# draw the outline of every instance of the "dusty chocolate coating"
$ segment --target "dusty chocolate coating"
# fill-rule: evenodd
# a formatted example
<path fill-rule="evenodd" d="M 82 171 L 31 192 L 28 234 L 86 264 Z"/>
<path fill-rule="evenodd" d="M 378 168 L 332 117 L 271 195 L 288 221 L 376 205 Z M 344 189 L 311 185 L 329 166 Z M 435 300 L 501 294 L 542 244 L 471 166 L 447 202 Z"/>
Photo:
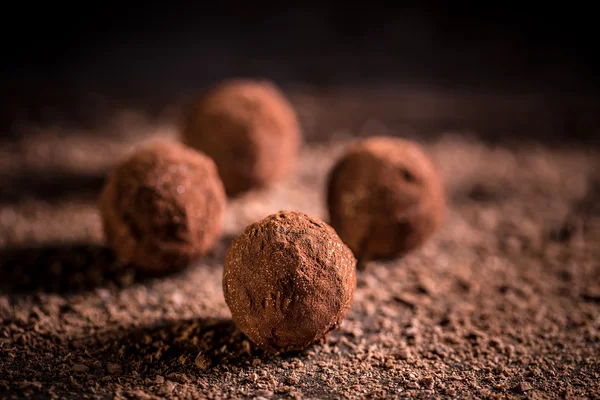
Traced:
<path fill-rule="evenodd" d="M 112 171 L 101 195 L 99 204 L 107 243 L 114 251 L 121 262 L 132 264 L 143 270 L 158 273 L 180 269 L 207 252 L 220 236 L 223 227 L 226 204 L 226 196 L 215 166 L 210 158 L 181 144 L 164 142 L 147 146 L 137 151 Z"/>
<path fill-rule="evenodd" d="M 183 142 L 209 155 L 215 162 L 229 195 L 235 195 L 254 188 L 265 186 L 286 176 L 296 163 L 301 142 L 301 134 L 295 110 L 282 93 L 273 83 L 266 81 L 240 80 L 230 80 L 222 83 L 208 90 L 192 108 L 186 118 L 182 130 Z"/>
<path fill-rule="evenodd" d="M 332 226 L 343 240 L 361 261 L 393 258 L 404 254 L 422 245 L 442 224 L 446 214 L 445 195 L 442 181 L 436 168 L 430 159 L 419 145 L 411 141 L 392 137 L 372 137 L 353 144 L 336 164 L 330 173 L 327 196 L 328 207 Z"/>
<path fill-rule="evenodd" d="M 227 253 L 224 267 L 223 286 L 226 301 L 231 311 L 234 322 L 259 347 L 272 352 L 282 352 L 303 349 L 313 343 L 324 339 L 327 333 L 339 326 L 351 307 L 356 285 L 355 265 L 357 260 L 331 227 L 319 220 L 298 212 L 282 211 L 248 226 L 240 236 L 234 240 Z"/>

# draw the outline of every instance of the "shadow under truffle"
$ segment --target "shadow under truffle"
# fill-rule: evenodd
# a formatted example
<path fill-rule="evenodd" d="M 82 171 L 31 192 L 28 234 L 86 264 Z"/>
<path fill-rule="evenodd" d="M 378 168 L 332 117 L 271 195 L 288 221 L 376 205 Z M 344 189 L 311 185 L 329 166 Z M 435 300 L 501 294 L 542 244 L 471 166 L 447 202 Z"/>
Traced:
<path fill-rule="evenodd" d="M 18 174 L 13 176 L 6 174 L 0 176 L 0 205 L 13 204 L 18 204 L 23 201 L 32 199 L 50 202 L 59 202 L 66 199 L 82 199 L 88 201 L 94 201 L 98 197 L 105 182 L 105 174 L 92 174 L 88 175 L 71 172 L 61 171 L 46 172 L 40 171 L 31 171 L 25 170 Z"/>
<path fill-rule="evenodd" d="M 109 249 L 100 245 L 84 243 L 64 243 L 35 246 L 15 247 L 0 249 L 0 293 L 47 292 L 56 292 L 61 293 L 88 290 L 111 282 L 120 285 L 125 285 L 139 279 L 134 270 L 118 263 Z"/>
<path fill-rule="evenodd" d="M 168 321 L 159 325 L 137 327 L 125 332 L 117 331 L 107 331 L 71 344 L 76 348 L 85 349 L 94 359 L 109 360 L 120 365 L 123 375 L 134 371 L 153 378 L 157 375 L 166 376 L 173 373 L 189 373 L 191 369 L 201 374 L 219 366 L 235 366 L 252 365 L 252 360 L 257 357 L 264 358 L 269 356 L 249 341 L 243 333 L 239 331 L 232 320 L 213 318 L 198 318 L 189 320 L 175 321 Z"/>

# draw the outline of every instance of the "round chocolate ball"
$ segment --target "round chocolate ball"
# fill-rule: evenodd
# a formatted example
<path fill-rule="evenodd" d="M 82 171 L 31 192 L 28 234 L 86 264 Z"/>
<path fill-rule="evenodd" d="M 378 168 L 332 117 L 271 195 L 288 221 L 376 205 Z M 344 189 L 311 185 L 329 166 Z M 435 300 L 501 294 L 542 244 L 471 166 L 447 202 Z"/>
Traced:
<path fill-rule="evenodd" d="M 421 246 L 441 225 L 446 214 L 445 196 L 442 181 L 434 164 L 419 145 L 411 141 L 392 137 L 374 137 L 358 141 L 352 145 L 336 164 L 330 173 L 327 191 L 327 199 L 331 225 L 360 261 L 395 258 Z"/>
<path fill-rule="evenodd" d="M 222 231 L 226 206 L 226 196 L 215 166 L 210 158 L 181 144 L 164 142 L 144 146 L 118 165 L 111 173 L 101 195 L 99 204 L 107 243 L 114 251 L 119 261 L 136 266 L 148 272 L 159 273 L 181 269 L 207 252 L 216 242 Z"/>
<path fill-rule="evenodd" d="M 208 90 L 191 109 L 183 126 L 182 133 L 184 143 L 209 155 L 215 162 L 229 195 L 235 195 L 257 187 L 263 187 L 284 177 L 289 173 L 295 164 L 301 144 L 301 134 L 295 110 L 282 93 L 273 83 L 266 81 L 242 80 L 230 80 L 222 83 Z"/>
<path fill-rule="evenodd" d="M 273 352 L 283 352 L 303 349 L 313 343 L 324 340 L 327 334 L 342 322 L 351 306 L 356 285 L 355 267 L 357 262 L 352 253 L 340 239 L 332 228 L 323 222 L 299 212 L 284 211 L 271 215 L 247 227 L 243 233 L 233 241 L 227 253 L 224 269 L 223 286 L 226 301 L 231 311 L 233 319 L 240 330 L 262 349 Z"/>

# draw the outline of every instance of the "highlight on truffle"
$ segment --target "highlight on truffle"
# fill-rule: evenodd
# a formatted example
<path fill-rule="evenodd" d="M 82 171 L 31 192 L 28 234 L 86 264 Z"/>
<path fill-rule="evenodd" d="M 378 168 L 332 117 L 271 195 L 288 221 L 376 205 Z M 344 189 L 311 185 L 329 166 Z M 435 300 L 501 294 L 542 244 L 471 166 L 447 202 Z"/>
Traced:
<path fill-rule="evenodd" d="M 287 176 L 295 165 L 302 140 L 300 128 L 295 110 L 279 88 L 272 82 L 264 80 L 232 79 L 221 83 L 209 89 L 190 109 L 182 128 L 182 138 L 184 143 L 207 154 L 215 161 L 228 194 L 233 196 L 252 189 L 266 186 Z"/>
<path fill-rule="evenodd" d="M 213 246 L 222 232 L 226 207 L 226 194 L 213 161 L 205 155 L 177 143 L 161 142 L 143 146 L 114 168 L 110 174 L 101 195 L 99 204 L 106 240 L 120 262 L 133 265 L 148 272 L 159 273 L 181 269 L 208 252 Z"/>
<path fill-rule="evenodd" d="M 331 225 L 360 261 L 395 258 L 422 246 L 442 225 L 446 212 L 445 196 L 442 180 L 436 167 L 420 145 L 410 140 L 390 137 L 372 137 L 355 142 L 338 161 L 330 172 L 327 190 L 327 201 Z"/>
<path fill-rule="evenodd" d="M 233 319 L 240 330 L 262 349 L 275 353 L 303 349 L 312 344 L 324 340 L 329 332 L 338 327 L 351 307 L 356 286 L 355 257 L 330 226 L 320 220 L 299 212 L 282 211 L 248 226 L 242 234 L 233 241 L 227 253 L 224 269 L 223 286 L 226 301 L 231 311 Z"/>

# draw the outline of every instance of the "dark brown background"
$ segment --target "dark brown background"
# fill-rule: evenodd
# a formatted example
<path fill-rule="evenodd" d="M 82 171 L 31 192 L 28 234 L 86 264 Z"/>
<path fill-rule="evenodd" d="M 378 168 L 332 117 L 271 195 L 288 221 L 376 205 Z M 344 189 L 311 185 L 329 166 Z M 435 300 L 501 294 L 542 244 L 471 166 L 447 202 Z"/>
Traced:
<path fill-rule="evenodd" d="M 589 8 L 547 4 L 531 7 L 506 4 L 479 6 L 397 5 L 393 8 L 379 3 L 338 5 L 333 2 L 276 5 L 257 5 L 229 1 L 210 5 L 128 4 L 52 5 L 31 8 L 14 4 L 6 8 L 3 18 L 15 24 L 3 24 L 4 80 L 5 120 L 14 120 L 15 102 L 22 111 L 20 118 L 35 120 L 59 119 L 77 121 L 99 112 L 98 98 L 155 110 L 185 99 L 212 82 L 232 76 L 265 76 L 286 87 L 301 84 L 323 89 L 344 86 L 369 86 L 410 85 L 443 92 L 494 95 L 537 95 L 557 105 L 568 119 L 590 119 L 577 113 L 595 114 L 599 87 L 595 50 L 593 14 Z M 548 135 L 588 140 L 595 139 L 588 133 L 556 130 Z M 455 128 L 472 128 L 468 122 L 457 121 Z M 497 105 L 489 104 L 488 113 L 493 114 Z"/>

